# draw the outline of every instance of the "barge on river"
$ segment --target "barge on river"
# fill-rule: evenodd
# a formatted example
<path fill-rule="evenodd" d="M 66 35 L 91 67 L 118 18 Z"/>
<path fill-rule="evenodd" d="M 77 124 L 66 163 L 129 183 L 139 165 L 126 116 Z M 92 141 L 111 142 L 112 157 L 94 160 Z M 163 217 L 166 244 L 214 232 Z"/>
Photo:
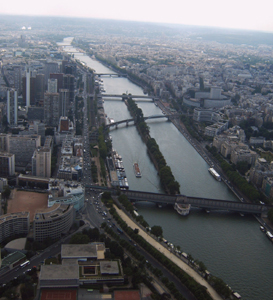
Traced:
<path fill-rule="evenodd" d="M 133 167 L 134 166 L 135 177 L 136 176 L 138 178 L 140 178 L 142 176 L 139 168 L 138 163 L 134 163 Z"/>
<path fill-rule="evenodd" d="M 214 168 L 209 168 L 208 170 L 210 173 L 216 180 L 221 181 L 221 176 L 216 172 Z"/>

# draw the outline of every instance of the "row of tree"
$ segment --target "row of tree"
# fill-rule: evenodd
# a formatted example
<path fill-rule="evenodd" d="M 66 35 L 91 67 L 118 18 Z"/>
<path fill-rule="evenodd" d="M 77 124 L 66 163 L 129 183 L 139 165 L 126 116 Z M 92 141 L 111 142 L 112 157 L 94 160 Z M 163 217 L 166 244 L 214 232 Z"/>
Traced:
<path fill-rule="evenodd" d="M 136 125 L 141 135 L 143 136 L 147 146 L 148 152 L 152 158 L 153 162 L 154 162 L 159 174 L 161 184 L 166 193 L 173 194 L 180 194 L 180 185 L 175 179 L 170 167 L 168 166 L 164 157 L 160 150 L 158 145 L 154 138 L 151 138 L 150 135 L 149 128 L 144 119 L 142 110 L 137 105 L 129 96 L 128 102 L 128 108 L 131 114 L 135 119 Z"/>

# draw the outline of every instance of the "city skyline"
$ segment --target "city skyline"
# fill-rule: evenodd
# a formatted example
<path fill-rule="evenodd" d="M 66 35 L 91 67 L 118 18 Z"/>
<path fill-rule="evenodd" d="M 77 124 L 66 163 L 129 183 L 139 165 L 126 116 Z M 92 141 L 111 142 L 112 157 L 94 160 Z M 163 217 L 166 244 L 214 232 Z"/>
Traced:
<path fill-rule="evenodd" d="M 55 1 L 51 0 L 44 2 L 37 3 L 32 0 L 27 0 L 23 2 L 15 0 L 10 3 L 2 3 L 0 10 L 0 14 L 7 15 L 53 16 L 87 18 L 106 19 L 161 23 L 179 24 L 226 28 L 251 30 L 273 32 L 273 20 L 271 16 L 271 12 L 273 8 L 273 2 L 268 0 L 263 0 L 259 1 L 259 6 L 250 5 L 248 1 L 244 0 L 239 1 L 231 0 L 227 4 L 214 0 L 203 1 L 197 0 L 191 1 L 179 1 L 171 0 L 167 3 L 159 3 L 152 0 L 148 2 L 143 0 L 139 1 L 135 4 L 128 6 L 128 2 L 124 0 L 111 1 L 107 0 L 100 2 L 86 2 L 82 0 L 75 2 L 70 0 L 66 1 L 65 5 L 59 0 Z M 31 26 L 31 24 L 26 24 L 26 26 Z"/>

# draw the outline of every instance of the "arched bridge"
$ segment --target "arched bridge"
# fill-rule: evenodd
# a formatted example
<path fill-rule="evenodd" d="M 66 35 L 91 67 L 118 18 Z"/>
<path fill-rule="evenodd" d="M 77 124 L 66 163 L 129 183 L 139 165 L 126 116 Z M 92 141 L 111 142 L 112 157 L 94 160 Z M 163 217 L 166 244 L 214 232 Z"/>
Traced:
<path fill-rule="evenodd" d="M 146 117 L 143 117 L 144 120 L 154 119 L 165 118 L 169 119 L 174 118 L 179 118 L 180 116 L 180 114 L 168 114 L 163 115 L 154 115 Z M 115 122 L 105 125 L 105 128 L 115 127 L 118 128 L 118 125 L 121 124 L 125 123 L 127 127 L 128 126 L 130 122 L 131 123 L 135 124 L 135 120 L 133 117 L 132 119 L 128 119 Z"/>

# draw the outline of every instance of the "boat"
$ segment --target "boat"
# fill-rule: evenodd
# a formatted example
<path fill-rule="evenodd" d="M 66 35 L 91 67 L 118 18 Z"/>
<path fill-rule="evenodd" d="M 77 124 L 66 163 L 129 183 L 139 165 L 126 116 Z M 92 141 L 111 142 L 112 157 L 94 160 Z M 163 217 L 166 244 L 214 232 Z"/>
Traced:
<path fill-rule="evenodd" d="M 268 232 L 267 230 L 266 235 L 271 241 L 272 243 L 273 241 L 273 235 L 269 230 Z"/>
<path fill-rule="evenodd" d="M 189 214 L 191 206 L 191 204 L 181 204 L 175 203 L 174 209 L 181 215 L 185 216 Z"/>
<path fill-rule="evenodd" d="M 263 232 L 265 232 L 265 227 L 261 226 L 260 225 L 260 230 Z"/>
<path fill-rule="evenodd" d="M 213 169 L 215 168 L 209 168 L 208 170 L 210 173 L 216 180 L 221 181 L 221 176 Z"/>
<path fill-rule="evenodd" d="M 134 168 L 135 175 L 138 179 L 139 178 L 142 176 L 139 168 L 138 163 L 135 163 L 133 164 Z"/>

